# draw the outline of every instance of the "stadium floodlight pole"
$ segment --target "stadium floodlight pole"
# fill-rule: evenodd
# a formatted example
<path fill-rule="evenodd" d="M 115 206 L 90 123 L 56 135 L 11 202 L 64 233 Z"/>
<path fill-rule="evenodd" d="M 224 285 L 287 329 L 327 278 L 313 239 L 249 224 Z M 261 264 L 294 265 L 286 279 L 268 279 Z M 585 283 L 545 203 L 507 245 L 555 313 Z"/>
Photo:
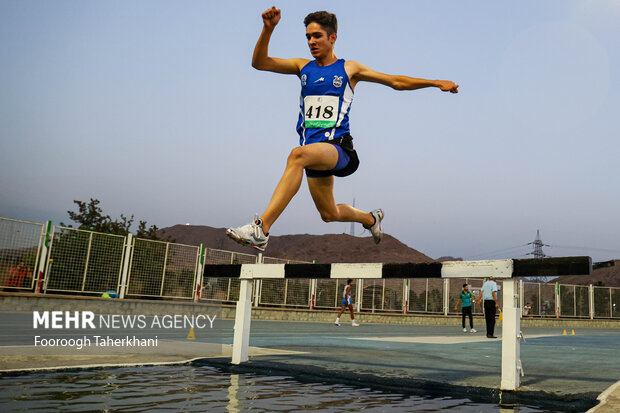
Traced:
<path fill-rule="evenodd" d="M 323 264 L 259 264 L 239 264 L 205 265 L 204 278 L 235 278 L 241 281 L 240 295 L 236 313 L 232 363 L 237 364 L 248 360 L 248 351 L 251 315 L 251 281 L 255 279 L 377 279 L 440 278 L 486 278 L 493 276 L 504 281 L 503 293 L 504 305 L 502 336 L 502 378 L 500 384 L 500 390 L 516 390 L 520 384 L 520 377 L 523 373 L 520 357 L 520 321 L 521 311 L 518 303 L 515 285 L 515 277 L 535 276 L 590 275 L 592 271 L 592 261 L 590 257 L 558 257 L 554 258 L 490 260 L 480 261 L 462 261 L 423 263 L 403 263 L 389 264 L 377 263 L 355 264 L 345 263 Z"/>

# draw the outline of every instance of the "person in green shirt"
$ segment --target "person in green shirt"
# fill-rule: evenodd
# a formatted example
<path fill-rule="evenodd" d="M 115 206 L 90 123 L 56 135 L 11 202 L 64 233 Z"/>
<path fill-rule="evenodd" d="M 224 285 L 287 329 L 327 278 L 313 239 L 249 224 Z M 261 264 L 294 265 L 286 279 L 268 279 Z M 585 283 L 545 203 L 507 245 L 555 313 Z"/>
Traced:
<path fill-rule="evenodd" d="M 459 295 L 457 302 L 455 306 L 455 311 L 457 310 L 459 302 L 462 302 L 462 322 L 463 332 L 467 332 L 466 325 L 466 316 L 469 316 L 470 332 L 474 333 L 478 331 L 474 329 L 473 323 L 472 306 L 472 302 L 476 301 L 473 295 L 469 290 L 468 284 L 463 284 L 463 291 Z"/>

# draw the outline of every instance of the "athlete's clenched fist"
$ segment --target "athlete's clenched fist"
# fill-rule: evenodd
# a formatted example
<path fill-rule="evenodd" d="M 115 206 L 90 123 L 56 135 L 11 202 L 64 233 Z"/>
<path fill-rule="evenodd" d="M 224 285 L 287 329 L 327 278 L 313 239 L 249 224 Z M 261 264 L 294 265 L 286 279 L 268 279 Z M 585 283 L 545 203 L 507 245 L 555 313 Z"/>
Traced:
<path fill-rule="evenodd" d="M 265 27 L 270 28 L 271 28 L 275 27 L 278 23 L 281 17 L 281 10 L 276 8 L 274 5 L 271 9 L 269 9 L 262 13 L 262 17 L 263 21 Z"/>

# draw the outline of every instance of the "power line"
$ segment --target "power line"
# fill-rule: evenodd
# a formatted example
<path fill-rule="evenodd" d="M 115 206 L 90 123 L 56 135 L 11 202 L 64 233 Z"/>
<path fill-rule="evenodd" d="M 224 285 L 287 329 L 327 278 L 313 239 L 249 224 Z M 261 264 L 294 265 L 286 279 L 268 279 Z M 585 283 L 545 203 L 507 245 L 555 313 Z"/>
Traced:
<path fill-rule="evenodd" d="M 525 244 L 507 248 L 502 249 L 485 253 L 478 254 L 466 257 L 464 258 L 471 259 L 472 259 L 480 257 L 493 256 L 498 254 L 501 253 L 520 248 L 526 247 L 530 243 L 526 244 Z"/>
<path fill-rule="evenodd" d="M 603 252 L 611 252 L 620 253 L 620 250 L 607 249 L 599 248 L 584 247 L 572 246 L 552 245 L 548 247 L 555 248 L 567 249 L 582 250 L 596 251 Z"/>
<path fill-rule="evenodd" d="M 525 257 L 532 254 L 536 258 L 547 258 L 552 256 L 545 254 L 542 248 L 544 247 L 560 249 L 567 249 L 602 252 L 620 253 L 620 250 L 608 249 L 603 248 L 583 247 L 576 246 L 554 245 L 544 244 L 540 237 L 540 230 L 537 230 L 537 235 L 535 240 L 529 243 L 497 250 L 473 255 L 464 258 L 470 260 L 484 258 L 488 259 L 493 258 L 499 255 L 508 255 L 509 251 L 512 254 L 519 252 L 518 249 L 532 245 L 534 246 L 534 250 L 527 253 L 519 254 L 519 256 Z M 517 258 L 517 256 L 513 256 L 512 258 Z"/>

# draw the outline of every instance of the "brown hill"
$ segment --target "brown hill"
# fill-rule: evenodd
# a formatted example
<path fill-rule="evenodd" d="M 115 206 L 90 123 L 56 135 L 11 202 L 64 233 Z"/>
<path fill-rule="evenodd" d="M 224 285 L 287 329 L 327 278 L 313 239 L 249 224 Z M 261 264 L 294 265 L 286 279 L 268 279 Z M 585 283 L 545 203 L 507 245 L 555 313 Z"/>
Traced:
<path fill-rule="evenodd" d="M 438 258 L 434 261 L 440 262 L 451 261 L 463 261 L 463 258 L 461 257 L 443 256 Z"/>
<path fill-rule="evenodd" d="M 592 275 L 587 277 L 583 276 L 564 276 L 556 278 L 549 282 L 555 283 L 559 282 L 563 284 L 590 285 L 589 284 L 606 286 L 609 287 L 620 287 L 620 260 L 614 260 L 614 266 L 600 268 L 593 270 Z"/>
<path fill-rule="evenodd" d="M 340 262 L 344 263 L 365 262 L 433 262 L 433 259 L 418 251 L 409 247 L 390 235 L 385 234 L 383 239 L 379 245 L 375 245 L 371 237 L 356 237 L 345 234 L 336 234 L 318 235 L 301 234 L 297 235 L 271 236 L 264 256 L 305 261 L 311 262 L 316 259 L 318 263 L 331 263 Z M 176 225 L 171 227 L 161 229 L 159 233 L 172 238 L 178 243 L 192 245 L 198 245 L 203 243 L 206 247 L 211 248 L 257 255 L 257 250 L 239 245 L 225 235 L 225 228 L 215 228 L 207 226 Z"/>

